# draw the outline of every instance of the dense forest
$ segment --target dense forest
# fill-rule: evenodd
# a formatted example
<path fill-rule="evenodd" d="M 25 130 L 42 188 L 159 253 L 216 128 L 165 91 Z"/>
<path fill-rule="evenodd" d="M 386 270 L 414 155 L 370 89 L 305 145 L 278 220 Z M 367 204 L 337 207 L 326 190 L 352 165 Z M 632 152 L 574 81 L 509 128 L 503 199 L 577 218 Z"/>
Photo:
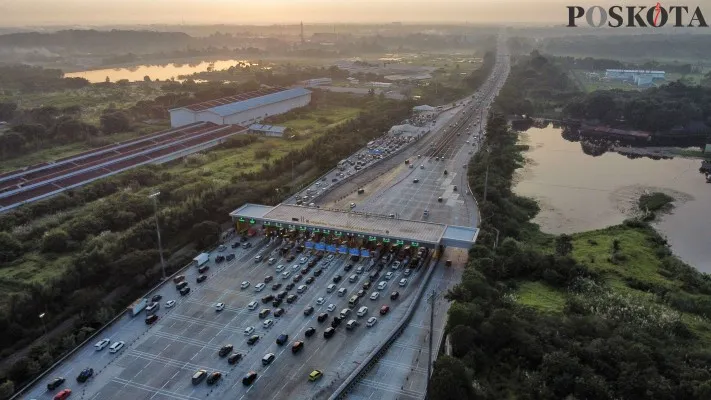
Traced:
<path fill-rule="evenodd" d="M 492 152 L 480 152 L 470 161 L 469 181 L 480 202 L 482 219 L 480 236 L 472 251 L 461 282 L 446 295 L 453 303 L 446 328 L 452 344 L 452 356 L 441 355 L 436 362 L 428 395 L 431 400 L 499 399 L 510 398 L 538 400 L 551 399 L 711 399 L 711 352 L 708 345 L 711 310 L 711 276 L 700 273 L 672 256 L 663 238 L 644 222 L 630 219 L 622 225 L 587 234 L 552 236 L 543 234 L 530 221 L 539 209 L 534 201 L 515 195 L 511 189 L 514 172 L 524 164 L 523 152 L 527 147 L 517 144 L 517 134 L 508 129 L 504 116 L 494 114 L 487 126 L 485 142 Z M 533 67 L 515 69 L 507 85 L 520 85 L 526 81 L 520 74 Z M 524 302 L 523 288 L 535 288 L 528 303 Z M 494 229 L 501 230 L 500 246 L 494 248 Z M 483 199 L 485 170 L 488 170 L 488 195 Z M 545 63 L 539 63 L 538 68 L 548 68 Z"/>

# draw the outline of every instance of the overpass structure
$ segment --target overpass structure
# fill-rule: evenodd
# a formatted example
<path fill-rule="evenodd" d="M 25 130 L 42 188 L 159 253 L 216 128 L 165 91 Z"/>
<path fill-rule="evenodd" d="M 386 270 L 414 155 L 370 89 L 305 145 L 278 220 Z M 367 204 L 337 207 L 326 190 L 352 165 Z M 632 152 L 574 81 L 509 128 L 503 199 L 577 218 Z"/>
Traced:
<path fill-rule="evenodd" d="M 279 229 L 309 233 L 318 237 L 318 241 L 307 242 L 305 247 L 334 253 L 369 256 L 368 244 L 386 244 L 437 249 L 441 246 L 470 249 L 475 242 L 479 232 L 478 228 L 457 226 L 421 221 L 398 219 L 382 215 L 369 213 L 283 204 L 271 206 L 252 204 L 248 203 L 230 213 L 238 231 L 258 227 L 268 230 Z"/>

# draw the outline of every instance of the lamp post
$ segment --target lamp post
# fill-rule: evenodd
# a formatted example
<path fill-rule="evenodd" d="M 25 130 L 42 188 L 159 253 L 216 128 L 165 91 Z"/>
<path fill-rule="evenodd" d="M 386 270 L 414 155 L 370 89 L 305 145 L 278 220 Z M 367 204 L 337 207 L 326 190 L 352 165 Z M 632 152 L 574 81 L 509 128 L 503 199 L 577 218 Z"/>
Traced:
<path fill-rule="evenodd" d="M 45 335 L 47 334 L 46 327 L 44 320 L 46 313 L 42 313 L 40 314 L 39 315 L 39 319 L 41 320 L 43 328 L 44 334 Z"/>
<path fill-rule="evenodd" d="M 429 387 L 431 376 L 433 348 L 433 337 L 434 311 L 435 303 L 439 295 L 434 289 L 431 293 L 426 302 L 430 303 L 431 308 L 430 317 L 430 322 L 429 326 L 430 330 L 429 335 L 429 340 L 428 363 L 427 376 L 425 396 L 427 396 L 429 392 Z"/>
<path fill-rule="evenodd" d="M 162 279 L 165 280 L 166 278 L 165 264 L 163 254 L 162 244 L 159 224 L 157 212 L 157 198 L 160 194 L 160 191 L 158 191 L 148 196 L 150 198 L 153 200 L 154 209 L 154 213 L 156 228 L 159 250 L 160 258 L 162 270 Z"/>

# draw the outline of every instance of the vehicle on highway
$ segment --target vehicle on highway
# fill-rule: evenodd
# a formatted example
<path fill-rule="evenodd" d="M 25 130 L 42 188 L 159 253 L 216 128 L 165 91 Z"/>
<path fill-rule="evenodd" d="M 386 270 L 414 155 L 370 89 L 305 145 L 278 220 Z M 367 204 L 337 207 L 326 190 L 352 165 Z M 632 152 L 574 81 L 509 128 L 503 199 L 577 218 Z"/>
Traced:
<path fill-rule="evenodd" d="M 316 303 L 317 305 L 321 305 L 325 303 L 325 299 L 323 297 L 319 297 L 318 299 L 317 297 Z"/>
<path fill-rule="evenodd" d="M 262 291 L 265 288 L 266 284 L 261 282 L 255 285 L 255 291 L 258 292 Z"/>
<path fill-rule="evenodd" d="M 176 285 L 176 289 L 179 291 L 187 287 L 188 286 L 188 282 L 187 281 L 183 281 Z"/>
<path fill-rule="evenodd" d="M 283 271 L 281 274 L 282 279 L 288 279 L 291 274 L 291 271 L 287 270 L 288 271 Z"/>
<path fill-rule="evenodd" d="M 291 350 L 293 354 L 294 354 L 300 351 L 304 347 L 304 343 L 301 341 L 297 341 L 293 343 L 292 346 Z"/>
<path fill-rule="evenodd" d="M 453 191 L 456 192 L 458 189 L 456 185 L 453 187 Z"/>
<path fill-rule="evenodd" d="M 340 318 L 344 318 L 350 315 L 351 311 L 349 308 L 345 308 L 341 310 L 340 314 Z"/>
<path fill-rule="evenodd" d="M 306 285 L 300 285 L 297 289 L 297 293 L 299 293 L 300 294 L 305 292 L 308 288 L 308 286 Z"/>
<path fill-rule="evenodd" d="M 289 303 L 290 304 L 296 301 L 298 297 L 297 295 L 293 294 L 292 294 L 288 296 L 286 300 L 288 304 Z"/>
<path fill-rule="evenodd" d="M 156 303 L 160 301 L 162 299 L 162 295 L 158 294 L 152 296 L 151 301 Z"/>
<path fill-rule="evenodd" d="M 243 355 L 240 353 L 234 353 L 228 357 L 228 363 L 230 364 L 234 364 L 238 362 L 242 359 Z"/>
<path fill-rule="evenodd" d="M 391 300 L 395 300 L 399 297 L 399 293 L 398 291 L 394 291 L 393 293 L 392 291 L 390 298 Z"/>
<path fill-rule="evenodd" d="M 300 269 L 302 267 L 298 264 L 294 264 L 291 269 L 293 270 L 291 271 L 296 271 Z"/>
<path fill-rule="evenodd" d="M 362 298 L 365 295 L 366 291 L 361 289 L 361 290 L 358 291 L 356 295 L 358 298 Z"/>
<path fill-rule="evenodd" d="M 71 394 L 72 393 L 71 389 L 66 388 L 56 394 L 53 398 L 53 400 L 64 400 L 68 398 Z"/>
<path fill-rule="evenodd" d="M 333 327 L 329 327 L 323 332 L 323 336 L 326 340 L 327 339 L 333 336 L 335 332 L 335 328 Z"/>
<path fill-rule="evenodd" d="M 392 270 L 396 270 L 399 269 L 400 265 L 401 265 L 400 261 L 395 261 L 394 263 L 393 261 L 392 267 L 391 265 Z"/>
<path fill-rule="evenodd" d="M 280 346 L 284 345 L 288 340 L 289 336 L 286 334 L 283 333 L 279 335 L 276 340 L 276 344 Z"/>
<path fill-rule="evenodd" d="M 273 276 L 269 275 L 264 278 L 264 283 L 268 283 L 272 281 L 273 280 Z"/>
<path fill-rule="evenodd" d="M 232 244 L 231 247 L 233 249 L 238 248 L 240 246 L 240 242 L 236 242 Z"/>
<path fill-rule="evenodd" d="M 199 283 L 201 283 L 205 281 L 207 278 L 207 276 L 205 275 L 200 275 L 196 278 L 196 282 Z"/>
<path fill-rule="evenodd" d="M 203 265 L 198 268 L 198 272 L 201 274 L 203 274 L 207 271 L 209 270 L 209 265 Z"/>
<path fill-rule="evenodd" d="M 275 299 L 274 295 L 270 294 L 265 296 L 261 299 L 262 303 L 264 303 L 265 304 L 274 300 Z"/>
<path fill-rule="evenodd" d="M 331 293 L 336 289 L 336 285 L 334 284 L 329 284 L 327 287 L 327 293 Z"/>
<path fill-rule="evenodd" d="M 382 290 L 386 288 L 387 284 L 387 282 L 385 281 L 381 281 L 377 286 L 378 290 Z"/>
<path fill-rule="evenodd" d="M 268 265 L 274 265 L 277 261 L 277 259 L 273 257 L 272 257 L 268 259 Z"/>
<path fill-rule="evenodd" d="M 422 165 L 421 164 L 420 169 L 425 169 L 424 165 Z"/>
<path fill-rule="evenodd" d="M 173 278 L 173 281 L 176 285 L 185 280 L 185 276 L 184 275 L 180 275 Z"/>
<path fill-rule="evenodd" d="M 225 309 L 225 304 L 220 302 L 218 303 L 216 303 L 215 308 L 216 312 L 219 312 Z"/>
<path fill-rule="evenodd" d="M 356 274 L 361 274 L 365 271 L 364 270 L 363 266 L 359 266 L 356 270 Z M 357 277 L 356 278 L 357 280 Z"/>
<path fill-rule="evenodd" d="M 219 253 L 220 252 L 223 252 L 228 248 L 224 245 L 219 245 L 217 249 Z"/>
<path fill-rule="evenodd" d="M 318 315 L 317 320 L 319 323 L 323 322 L 328 318 L 328 314 L 326 313 L 322 313 Z"/>
<path fill-rule="evenodd" d="M 272 285 L 272 290 L 274 291 L 279 290 L 282 286 L 282 284 L 280 283 L 276 283 Z"/>
<path fill-rule="evenodd" d="M 412 269 L 408 268 L 407 267 L 404 271 L 404 276 L 408 276 L 412 273 Z"/>
<path fill-rule="evenodd" d="M 117 341 L 112 344 L 109 349 L 110 353 L 116 353 L 122 349 L 124 347 L 125 343 L 126 342 L 121 341 Z"/>
<path fill-rule="evenodd" d="M 337 275 L 332 279 L 333 283 L 339 283 L 341 281 L 342 277 L 341 275 Z"/>
<path fill-rule="evenodd" d="M 404 278 L 399 281 L 399 286 L 403 287 L 407 285 L 408 281 L 408 279 L 406 278 Z"/>
<path fill-rule="evenodd" d="M 288 292 L 287 290 L 283 290 L 277 294 L 277 299 L 281 299 L 285 298 L 288 294 Z"/>
<path fill-rule="evenodd" d="M 304 310 L 304 315 L 307 316 L 311 315 L 314 311 L 314 307 L 310 306 L 305 309 Z"/>
<path fill-rule="evenodd" d="M 354 274 L 352 274 L 349 278 L 349 282 L 353 283 L 357 281 L 358 279 L 358 275 Z"/>
<path fill-rule="evenodd" d="M 180 292 L 179 292 L 181 296 L 184 296 L 190 293 L 191 290 L 189 286 L 188 288 L 187 286 L 180 289 Z"/>
<path fill-rule="evenodd" d="M 301 259 L 300 257 L 299 263 L 302 264 L 303 264 L 307 263 L 308 259 L 307 257 L 302 257 Z"/>
<path fill-rule="evenodd" d="M 65 382 L 65 378 L 61 377 L 58 377 L 54 379 L 47 384 L 47 389 L 50 390 L 55 390 Z"/>
<path fill-rule="evenodd" d="M 296 258 L 295 255 L 291 254 L 288 256 L 287 256 L 286 260 L 287 262 L 291 262 Z"/>
<path fill-rule="evenodd" d="M 356 320 L 349 320 L 346 324 L 346 329 L 348 330 L 352 330 L 356 328 L 359 324 Z"/>
<path fill-rule="evenodd" d="M 419 183 L 419 179 L 418 178 L 414 178 L 416 179 L 413 179 L 413 183 Z"/>
<path fill-rule="evenodd" d="M 95 344 L 94 346 L 97 352 L 102 350 L 110 344 L 110 339 L 106 338 L 104 338 Z"/>
<path fill-rule="evenodd" d="M 233 345 L 229 344 L 222 346 L 218 352 L 218 354 L 220 357 L 224 357 L 231 353 L 233 349 Z"/>
<path fill-rule="evenodd" d="M 427 209 L 425 209 L 423 213 L 423 214 L 425 217 L 429 216 L 429 210 Z"/>
<path fill-rule="evenodd" d="M 358 317 L 362 317 L 366 315 L 368 313 L 368 309 L 365 305 L 358 310 L 357 315 Z"/>
<path fill-rule="evenodd" d="M 242 247 L 245 249 L 251 248 L 252 247 L 252 243 L 248 242 L 246 242 L 242 244 Z"/>
<path fill-rule="evenodd" d="M 264 256 L 260 254 L 256 256 L 255 257 L 254 259 L 255 263 L 257 263 L 261 262 L 264 258 Z"/>
<path fill-rule="evenodd" d="M 345 296 L 346 292 L 346 289 L 344 288 L 340 288 L 337 293 L 339 297 L 341 297 Z"/>
<path fill-rule="evenodd" d="M 224 261 L 225 261 L 225 257 L 221 255 L 220 255 L 215 258 L 215 263 L 219 264 L 220 263 Z"/>
<path fill-rule="evenodd" d="M 245 336 L 251 336 L 255 329 L 253 326 L 249 326 L 245 328 L 244 331 L 243 330 Z"/>
<path fill-rule="evenodd" d="M 304 281 L 306 285 L 311 284 L 315 281 L 315 278 L 313 277 L 309 277 Z"/>
<path fill-rule="evenodd" d="M 257 308 L 258 304 L 258 302 L 257 301 L 253 301 L 249 303 L 247 307 L 250 310 L 255 310 Z"/>
<path fill-rule="evenodd" d="M 262 309 L 259 313 L 259 318 L 262 319 L 263 319 L 270 315 L 271 311 L 270 309 Z"/>
<path fill-rule="evenodd" d="M 386 315 L 388 312 L 390 308 L 388 305 L 383 305 L 380 309 L 380 311 L 379 311 L 381 315 Z"/>
<path fill-rule="evenodd" d="M 303 275 L 297 275 L 292 279 L 292 283 L 297 283 L 301 281 L 303 277 Z"/>
<path fill-rule="evenodd" d="M 363 290 L 367 290 L 370 289 L 371 285 L 371 282 L 370 281 L 366 281 L 363 285 Z"/>
<path fill-rule="evenodd" d="M 314 327 L 310 327 L 306 329 L 304 333 L 305 337 L 308 337 L 306 338 L 313 336 L 313 335 L 315 332 L 316 331 Z"/>
<path fill-rule="evenodd" d="M 270 364 L 274 361 L 275 357 L 276 356 L 272 353 L 267 353 L 262 359 L 262 365 L 266 366 Z"/>
<path fill-rule="evenodd" d="M 78 383 L 83 383 L 93 376 L 94 372 L 95 371 L 91 368 L 87 368 L 83 370 L 82 370 L 76 379 Z"/>
<path fill-rule="evenodd" d="M 256 379 L 257 377 L 257 373 L 253 371 L 250 371 L 243 377 L 242 382 L 244 386 L 248 386 L 252 384 Z"/>
<path fill-rule="evenodd" d="M 344 271 L 346 271 L 346 272 L 351 270 L 353 266 L 352 264 L 348 264 L 344 267 Z"/>
<path fill-rule="evenodd" d="M 285 290 L 287 291 L 292 290 L 295 286 L 295 284 L 294 283 L 290 283 L 286 285 Z"/>
<path fill-rule="evenodd" d="M 281 317 L 285 312 L 286 311 L 282 308 L 277 308 L 274 312 L 274 316 L 277 317 Z"/>
<path fill-rule="evenodd" d="M 176 301 L 174 300 L 169 300 L 165 303 L 165 307 L 168 308 L 172 308 L 176 303 Z"/>
<path fill-rule="evenodd" d="M 377 322 L 377 318 L 374 317 L 370 317 L 367 321 L 366 325 L 367 327 L 371 327 L 375 325 Z"/>
<path fill-rule="evenodd" d="M 356 207 L 356 203 L 352 202 L 350 204 L 350 208 L 352 209 Z"/>
<path fill-rule="evenodd" d="M 204 380 L 207 375 L 207 371 L 203 369 L 199 370 L 193 375 L 191 380 L 193 385 L 196 385 L 200 383 Z"/>
<path fill-rule="evenodd" d="M 320 276 L 322 274 L 323 270 L 324 269 L 320 268 L 314 271 L 313 276 L 316 277 Z M 326 266 L 329 264 L 323 264 Z"/>
<path fill-rule="evenodd" d="M 336 309 L 336 308 L 335 304 L 332 304 L 332 303 L 327 306 L 327 311 L 332 312 Z"/>
<path fill-rule="evenodd" d="M 154 314 L 147 316 L 145 319 L 145 323 L 148 325 L 150 325 L 156 322 L 159 318 L 156 314 Z"/>
<path fill-rule="evenodd" d="M 439 203 L 443 202 L 443 198 L 442 197 L 438 197 L 438 202 L 441 202 Z"/>
<path fill-rule="evenodd" d="M 323 372 L 320 370 L 313 370 L 309 375 L 309 381 L 313 382 L 318 380 L 323 376 Z"/>
<path fill-rule="evenodd" d="M 216 383 L 220 379 L 222 375 L 220 372 L 216 371 L 215 371 L 208 376 L 207 381 L 206 381 L 208 385 L 212 385 Z"/>
<path fill-rule="evenodd" d="M 248 345 L 253 345 L 260 340 L 260 336 L 256 335 L 252 335 L 247 341 Z"/>
<path fill-rule="evenodd" d="M 285 265 L 281 264 L 276 267 L 276 271 L 277 273 L 281 272 L 285 269 Z"/>

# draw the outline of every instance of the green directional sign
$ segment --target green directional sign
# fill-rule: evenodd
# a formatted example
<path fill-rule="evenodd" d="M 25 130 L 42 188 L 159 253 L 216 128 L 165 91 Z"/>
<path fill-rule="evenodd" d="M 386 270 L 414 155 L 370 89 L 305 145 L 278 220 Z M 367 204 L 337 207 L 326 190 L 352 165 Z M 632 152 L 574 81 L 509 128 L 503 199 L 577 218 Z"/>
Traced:
<path fill-rule="evenodd" d="M 249 222 L 250 224 L 254 224 L 257 222 L 253 219 L 250 219 Z"/>
<path fill-rule="evenodd" d="M 272 224 L 268 221 L 265 221 L 264 224 L 265 226 L 269 226 Z"/>
<path fill-rule="evenodd" d="M 323 232 L 325 234 L 330 234 L 330 230 L 326 229 L 324 229 Z"/>
<path fill-rule="evenodd" d="M 288 227 L 290 230 L 294 230 L 295 228 L 295 226 L 293 225 L 288 225 Z"/>
<path fill-rule="evenodd" d="M 283 224 L 279 223 L 276 223 L 275 225 L 280 228 L 283 227 Z"/>
<path fill-rule="evenodd" d="M 298 230 L 305 231 L 306 231 L 307 228 L 303 226 L 302 226 L 298 228 L 300 229 Z"/>
<path fill-rule="evenodd" d="M 241 222 L 245 222 L 245 219 L 242 217 L 240 217 L 238 221 Z"/>
<path fill-rule="evenodd" d="M 335 236 L 340 236 L 338 237 L 342 236 L 342 232 L 338 231 L 336 231 L 334 232 Z"/>
<path fill-rule="evenodd" d="M 388 238 L 384 238 L 383 241 L 385 243 L 389 243 L 390 241 L 390 239 Z"/>
<path fill-rule="evenodd" d="M 419 243 L 417 242 L 413 242 L 411 243 L 412 247 L 419 247 Z"/>
<path fill-rule="evenodd" d="M 403 245 L 404 243 L 404 241 L 400 240 L 396 240 L 396 244 L 399 245 Z"/>
<path fill-rule="evenodd" d="M 368 240 L 371 241 L 376 241 L 377 239 L 377 237 L 373 236 L 369 236 Z"/>
<path fill-rule="evenodd" d="M 319 233 L 320 231 L 320 229 L 316 228 L 314 228 L 313 231 L 315 233 Z"/>

